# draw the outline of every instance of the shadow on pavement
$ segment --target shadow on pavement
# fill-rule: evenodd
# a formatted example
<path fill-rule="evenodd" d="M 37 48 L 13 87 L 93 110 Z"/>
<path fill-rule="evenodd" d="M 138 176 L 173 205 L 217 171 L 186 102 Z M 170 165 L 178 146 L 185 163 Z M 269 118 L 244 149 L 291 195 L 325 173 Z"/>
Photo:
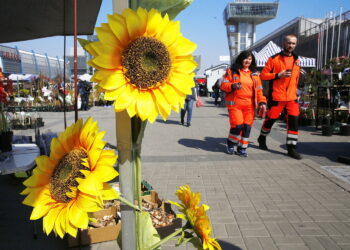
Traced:
<path fill-rule="evenodd" d="M 53 232 L 48 237 L 43 233 L 42 224 L 42 218 L 34 222 L 29 220 L 32 211 L 31 207 L 21 204 L 25 196 L 20 195 L 20 192 L 24 190 L 22 183 L 25 180 L 21 178 L 16 178 L 11 175 L 6 175 L 4 176 L 0 176 L 0 195 L 2 199 L 0 210 L 0 235 L 1 249 L 15 249 L 24 250 L 49 249 L 58 250 L 66 249 L 66 242 L 58 237 L 55 237 Z M 37 237 L 35 237 L 35 232 L 37 233 Z"/>
<path fill-rule="evenodd" d="M 220 245 L 222 249 L 223 250 L 241 250 L 241 248 L 232 244 L 232 243 L 227 242 L 222 240 L 218 240 L 218 242 Z"/>
<path fill-rule="evenodd" d="M 187 147 L 201 149 L 206 151 L 217 152 L 226 152 L 226 138 L 205 137 L 204 140 L 190 139 L 185 138 L 178 140 L 178 143 Z"/>
<path fill-rule="evenodd" d="M 350 157 L 350 142 L 300 142 L 297 147 L 298 151 L 299 152 L 304 155 L 317 156 L 325 157 L 332 161 L 337 161 L 338 156 L 341 156 Z M 285 145 L 280 146 L 284 146 L 285 148 Z"/>
<path fill-rule="evenodd" d="M 270 148 L 269 149 L 268 151 L 263 150 L 259 149 L 259 146 L 258 145 L 250 144 L 249 143 L 249 148 L 252 148 L 260 150 L 262 152 L 266 152 L 279 155 L 286 155 L 287 152 L 286 151 L 284 152 L 279 152 L 281 151 L 274 150 Z M 286 150 L 286 149 L 285 145 L 283 145 L 280 147 L 284 149 Z"/>
<path fill-rule="evenodd" d="M 179 125 L 180 123 L 180 117 L 179 120 L 167 120 L 165 121 L 161 119 L 156 119 L 156 122 L 166 124 L 174 124 Z"/>

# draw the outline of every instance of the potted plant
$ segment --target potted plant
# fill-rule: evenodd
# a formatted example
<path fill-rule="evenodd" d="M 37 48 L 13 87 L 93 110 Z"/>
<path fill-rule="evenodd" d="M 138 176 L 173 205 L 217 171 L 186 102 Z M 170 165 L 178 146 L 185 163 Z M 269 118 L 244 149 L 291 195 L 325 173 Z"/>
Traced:
<path fill-rule="evenodd" d="M 7 116 L 4 111 L 3 107 L 3 103 L 1 103 L 0 112 L 0 149 L 3 153 L 4 152 L 12 151 L 12 145 L 13 131 L 11 131 L 10 123 L 9 122 Z"/>

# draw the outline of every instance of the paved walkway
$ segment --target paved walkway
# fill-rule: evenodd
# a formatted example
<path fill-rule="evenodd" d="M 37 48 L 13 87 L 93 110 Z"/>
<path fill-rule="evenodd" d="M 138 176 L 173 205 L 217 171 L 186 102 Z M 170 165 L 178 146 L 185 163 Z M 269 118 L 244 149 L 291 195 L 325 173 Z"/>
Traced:
<path fill-rule="evenodd" d="M 339 168 L 349 171 L 349 166 L 335 162 L 338 155 L 349 156 L 350 137 L 341 136 L 324 137 L 312 128 L 301 128 L 299 148 L 305 158 L 300 161 L 286 157 L 284 124 L 276 124 L 268 140 L 269 152 L 262 151 L 257 148 L 256 140 L 261 124 L 261 120 L 256 120 L 252 132 L 248 158 L 225 154 L 225 141 L 228 131 L 228 119 L 226 109 L 213 106 L 212 99 L 205 99 L 205 106 L 194 111 L 192 124 L 189 128 L 179 125 L 179 115 L 173 112 L 168 121 L 157 120 L 154 124 L 147 124 L 142 151 L 143 176 L 159 193 L 164 199 L 177 200 L 174 194 L 178 186 L 188 184 L 195 191 L 201 192 L 203 202 L 212 207 L 209 211 L 215 236 L 224 249 L 265 249 L 269 250 L 278 249 L 350 249 L 350 184 L 332 174 L 328 169 Z M 17 194 L 21 189 L 19 183 L 7 176 L 0 176 L 0 194 L 2 198 L 0 209 L 0 249 L 65 249 L 65 242 L 52 236 L 48 237 L 42 235 L 40 226 L 38 226 L 39 240 L 32 240 L 32 223 L 26 221 L 31 210 L 19 203 L 23 199 Z M 96 107 L 87 112 L 80 112 L 79 116 L 85 118 L 90 114 L 99 121 L 100 128 L 107 131 L 106 137 L 110 143 L 115 144 L 114 117 L 112 108 Z M 48 129 L 55 132 L 63 129 L 63 113 L 42 113 L 46 126 L 40 130 L 44 132 Z M 115 241 L 92 245 L 83 249 L 116 249 Z M 168 250 L 175 249 L 169 242 L 162 249 Z M 193 249 L 190 244 L 176 249 Z M 74 114 L 68 113 L 69 122 L 73 120 Z M 22 131 L 21 134 L 29 134 L 33 131 Z"/>

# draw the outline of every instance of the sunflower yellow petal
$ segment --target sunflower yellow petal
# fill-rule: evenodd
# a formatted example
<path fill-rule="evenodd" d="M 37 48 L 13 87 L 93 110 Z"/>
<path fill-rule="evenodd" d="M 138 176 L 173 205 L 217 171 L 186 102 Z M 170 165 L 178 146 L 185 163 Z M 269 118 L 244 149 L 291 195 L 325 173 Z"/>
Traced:
<path fill-rule="evenodd" d="M 52 207 L 51 205 L 45 204 L 43 205 L 41 205 L 34 207 L 30 217 L 30 220 L 36 220 L 46 215 L 48 212 Z"/>
<path fill-rule="evenodd" d="M 23 182 L 24 185 L 28 187 L 40 187 L 46 185 L 50 182 L 50 179 L 51 175 L 43 173 L 38 173 L 38 171 L 36 171 L 35 174 L 32 175 L 27 179 Z"/>
<path fill-rule="evenodd" d="M 88 153 L 89 164 L 91 168 L 92 172 L 95 168 L 95 166 L 99 159 L 101 154 L 102 150 L 98 149 L 91 149 Z"/>
<path fill-rule="evenodd" d="M 37 157 L 36 160 L 37 168 L 41 169 L 40 170 L 48 175 L 51 175 L 55 167 L 55 161 L 52 161 L 48 156 L 44 155 Z"/>
<path fill-rule="evenodd" d="M 175 59 L 172 63 L 173 67 L 173 71 L 180 73 L 190 73 L 194 71 L 197 66 L 197 63 L 193 60 L 180 60 Z"/>
<path fill-rule="evenodd" d="M 171 46 L 176 40 L 178 38 L 181 36 L 180 29 L 180 22 L 178 21 L 170 21 L 165 28 L 160 34 L 158 34 L 157 38 L 161 41 L 167 46 Z"/>
<path fill-rule="evenodd" d="M 99 80 L 101 81 L 102 80 L 105 78 L 107 78 L 112 74 L 114 73 L 114 70 L 99 70 L 95 71 L 95 72 L 93 76 L 94 77 Z"/>
<path fill-rule="evenodd" d="M 115 189 L 110 186 L 110 185 L 106 183 L 104 184 L 103 193 L 103 199 L 106 200 L 111 200 L 118 199 L 119 195 L 115 190 Z"/>
<path fill-rule="evenodd" d="M 148 17 L 148 13 L 147 13 L 146 9 L 139 7 L 137 10 L 137 14 L 139 17 L 140 21 L 139 26 L 140 26 L 140 30 L 143 30 L 142 34 L 143 33 L 146 31 Z"/>
<path fill-rule="evenodd" d="M 123 85 L 117 89 L 109 91 L 106 91 L 105 93 L 105 97 L 104 95 L 105 100 L 113 100 L 113 101 L 117 99 L 121 93 L 125 91 L 126 89 L 126 85 Z"/>
<path fill-rule="evenodd" d="M 72 223 L 71 224 L 69 220 L 67 223 L 67 233 L 73 237 L 76 238 L 78 230 L 77 227 L 75 227 Z"/>
<path fill-rule="evenodd" d="M 53 229 L 56 222 L 57 224 L 57 218 L 62 208 L 62 206 L 56 206 L 52 208 L 44 218 L 43 220 L 43 224 L 44 232 L 48 235 Z"/>
<path fill-rule="evenodd" d="M 195 86 L 195 85 L 194 81 L 192 77 L 185 74 L 173 73 L 170 78 L 169 83 L 176 89 L 184 94 L 184 95 L 188 95 L 192 93 L 191 88 Z"/>
<path fill-rule="evenodd" d="M 109 26 L 115 36 L 122 45 L 126 45 L 130 39 L 127 27 L 126 22 L 124 17 L 116 13 L 112 15 L 108 15 L 108 22 L 110 26 Z"/>
<path fill-rule="evenodd" d="M 64 148 L 58 139 L 59 138 L 53 138 L 51 142 L 50 149 L 50 158 L 58 160 L 62 159 L 62 157 L 67 153 L 64 150 Z"/>
<path fill-rule="evenodd" d="M 88 217 L 87 213 L 76 205 L 76 202 L 70 207 L 69 212 L 70 223 L 72 223 L 75 227 L 84 229 L 87 228 L 88 224 Z"/>
<path fill-rule="evenodd" d="M 110 74 L 108 75 L 110 76 L 103 78 L 99 84 L 100 87 L 106 90 L 115 90 L 119 88 L 127 83 L 125 76 L 123 72 L 119 70 L 117 70 Z"/>
<path fill-rule="evenodd" d="M 136 105 L 137 111 L 137 113 L 142 120 L 143 120 L 147 119 L 153 110 L 154 108 L 152 104 L 153 100 L 151 95 L 149 92 L 145 91 L 141 91 L 140 90 L 139 95 Z"/>
<path fill-rule="evenodd" d="M 111 55 L 113 54 L 101 54 L 103 55 L 99 55 L 91 60 L 91 62 L 102 68 L 107 69 L 116 69 L 122 65 L 121 58 L 122 57 Z"/>
<path fill-rule="evenodd" d="M 136 115 L 136 100 L 134 100 L 127 108 L 127 112 L 130 118 L 131 117 L 132 117 Z"/>
<path fill-rule="evenodd" d="M 103 149 L 106 144 L 106 142 L 102 140 L 106 132 L 104 131 L 102 131 L 96 134 L 94 142 L 90 149 L 90 150 Z"/>
<path fill-rule="evenodd" d="M 163 119 L 167 119 L 167 118 L 171 111 L 171 106 L 166 99 L 162 92 L 158 89 L 154 89 L 152 92 L 153 96 L 154 95 L 156 102 L 156 104 L 160 113 L 163 118 Z"/>
<path fill-rule="evenodd" d="M 93 171 L 93 175 L 97 177 L 101 182 L 107 182 L 114 178 L 118 176 L 118 172 L 111 166 L 102 165 L 97 164 L 98 167 Z M 117 158 L 117 157 L 115 155 L 114 160 L 115 162 Z"/>
<path fill-rule="evenodd" d="M 106 44 L 102 44 L 104 43 L 97 41 L 99 42 L 93 42 L 89 44 L 94 50 L 95 52 L 96 50 L 97 55 L 94 56 L 105 54 L 109 54 L 115 56 L 121 56 L 121 48 L 113 46 Z"/>
<path fill-rule="evenodd" d="M 102 208 L 103 204 L 102 200 L 99 199 L 103 197 L 95 197 L 95 196 L 84 193 L 80 193 L 79 196 L 76 201 L 76 206 L 82 209 L 87 212 L 94 212 L 99 210 Z"/>
<path fill-rule="evenodd" d="M 93 172 L 84 179 L 82 181 L 78 187 L 79 190 L 87 194 L 90 194 L 95 196 L 99 194 L 100 190 L 103 188 L 103 185 L 95 175 Z"/>
<path fill-rule="evenodd" d="M 57 217 L 56 222 L 54 227 L 54 231 L 62 238 L 63 238 L 66 230 L 65 229 L 65 216 L 67 212 L 65 208 L 63 207 Z"/>
<path fill-rule="evenodd" d="M 90 43 L 86 45 L 84 49 L 93 56 L 97 56 L 98 54 L 98 52 L 90 45 L 93 43 Z"/>
<path fill-rule="evenodd" d="M 197 46 L 197 45 L 186 38 L 184 37 L 178 37 L 176 40 L 169 48 L 170 53 L 174 56 L 184 56 L 188 55 L 192 53 L 196 50 Z"/>
<path fill-rule="evenodd" d="M 139 94 L 139 93 L 138 89 L 132 86 L 131 87 L 129 83 L 126 87 L 125 91 L 122 92 L 119 96 L 114 103 L 114 108 L 116 112 L 119 112 L 125 110 L 131 103 L 135 101 Z"/>
<path fill-rule="evenodd" d="M 122 15 L 125 19 L 126 24 L 127 26 L 129 37 L 132 40 L 137 37 L 141 35 L 145 32 L 145 26 L 140 25 L 141 21 L 141 20 L 138 15 L 135 11 L 129 8 L 128 8 L 123 11 Z"/>
<path fill-rule="evenodd" d="M 113 33 L 111 29 L 108 24 L 102 24 L 102 27 L 98 27 L 95 29 L 98 37 L 101 42 L 108 45 L 113 46 L 120 46 L 121 43 Z"/>
<path fill-rule="evenodd" d="M 176 111 L 177 113 L 179 110 L 179 105 L 178 107 L 179 99 L 179 98 L 175 90 L 172 86 L 166 85 L 163 86 L 159 88 L 161 92 L 164 96 L 170 105 L 171 105 L 172 109 Z"/>
<path fill-rule="evenodd" d="M 146 34 L 149 36 L 155 36 L 159 33 L 163 31 L 164 27 L 168 24 L 169 20 L 168 16 L 166 15 L 163 19 L 161 15 L 157 10 L 153 9 L 151 9 L 148 14 L 148 18 L 147 23 Z"/>

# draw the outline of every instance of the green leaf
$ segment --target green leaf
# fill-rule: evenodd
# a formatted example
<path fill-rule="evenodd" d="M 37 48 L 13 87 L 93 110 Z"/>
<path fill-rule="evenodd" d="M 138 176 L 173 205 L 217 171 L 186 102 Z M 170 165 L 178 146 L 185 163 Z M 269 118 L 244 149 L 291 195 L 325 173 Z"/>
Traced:
<path fill-rule="evenodd" d="M 193 246 L 198 249 L 203 249 L 203 245 L 201 241 L 198 237 L 194 237 L 188 242 L 192 243 Z"/>
<path fill-rule="evenodd" d="M 80 38 L 77 38 L 78 41 L 81 46 L 84 50 L 86 50 L 85 47 L 86 45 L 92 42 L 92 41 Z"/>
<path fill-rule="evenodd" d="M 162 13 L 162 15 L 168 14 L 170 19 L 174 19 L 180 12 L 190 5 L 193 1 L 194 0 L 136 0 L 131 0 L 131 2 L 135 1 L 138 2 L 138 6 L 144 8 L 148 10 L 154 8 L 158 10 Z"/>
<path fill-rule="evenodd" d="M 160 237 L 157 232 L 155 228 L 153 227 L 151 219 L 149 213 L 145 211 L 142 211 L 141 214 L 140 218 L 140 222 L 142 226 L 142 231 L 141 231 L 139 236 L 141 239 L 143 249 L 147 249 L 151 247 L 153 245 L 160 241 Z M 160 249 L 160 247 L 159 247 L 155 249 Z"/>
<path fill-rule="evenodd" d="M 183 231 L 181 236 L 178 240 L 176 246 L 176 247 L 182 245 L 180 244 L 186 243 L 194 238 L 193 233 L 192 231 L 192 233 L 185 231 Z"/>

